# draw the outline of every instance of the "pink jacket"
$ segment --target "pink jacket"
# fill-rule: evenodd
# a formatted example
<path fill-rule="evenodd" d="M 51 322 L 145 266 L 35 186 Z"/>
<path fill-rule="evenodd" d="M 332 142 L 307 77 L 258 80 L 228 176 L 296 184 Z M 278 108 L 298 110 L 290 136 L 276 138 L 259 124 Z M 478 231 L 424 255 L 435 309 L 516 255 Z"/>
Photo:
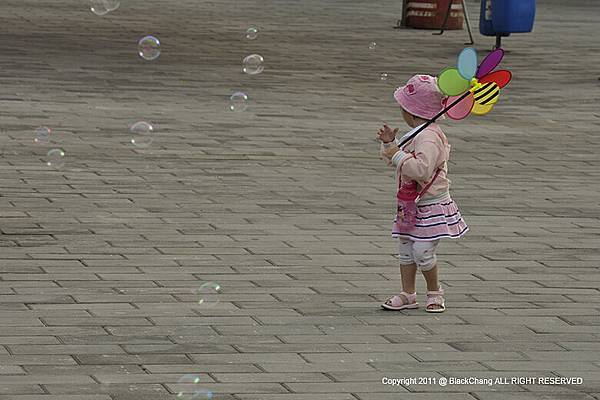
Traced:
<path fill-rule="evenodd" d="M 419 186 L 419 190 L 430 181 L 438 167 L 441 167 L 441 171 L 428 191 L 423 196 L 419 204 L 422 204 L 437 198 L 443 199 L 449 190 L 450 181 L 447 177 L 447 163 L 450 153 L 450 146 L 445 135 L 437 124 L 432 124 L 421 132 L 392 157 L 393 164 L 397 166 L 397 175 L 404 179 L 410 179 L 416 181 Z"/>

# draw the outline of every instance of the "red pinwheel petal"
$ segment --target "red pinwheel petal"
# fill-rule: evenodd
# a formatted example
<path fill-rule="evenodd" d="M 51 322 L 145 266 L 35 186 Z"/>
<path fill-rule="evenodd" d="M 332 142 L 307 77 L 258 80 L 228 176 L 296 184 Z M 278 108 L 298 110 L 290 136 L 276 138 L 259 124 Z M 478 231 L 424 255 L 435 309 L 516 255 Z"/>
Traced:
<path fill-rule="evenodd" d="M 506 70 L 499 70 L 488 74 L 483 77 L 479 80 L 480 83 L 495 82 L 501 89 L 505 86 L 511 81 L 512 75 L 510 71 Z"/>

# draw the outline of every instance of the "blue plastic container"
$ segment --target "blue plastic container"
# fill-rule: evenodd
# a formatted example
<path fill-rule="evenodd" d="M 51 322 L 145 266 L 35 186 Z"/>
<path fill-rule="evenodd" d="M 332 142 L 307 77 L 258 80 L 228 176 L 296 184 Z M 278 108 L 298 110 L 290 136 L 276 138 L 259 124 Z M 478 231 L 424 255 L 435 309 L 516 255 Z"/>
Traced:
<path fill-rule="evenodd" d="M 481 35 L 490 36 L 495 36 L 496 34 L 493 28 L 492 23 L 492 13 L 491 15 L 492 0 L 481 0 L 480 22 L 479 27 Z"/>
<path fill-rule="evenodd" d="M 535 0 L 481 0 L 480 29 L 481 34 L 488 36 L 507 36 L 511 33 L 531 32 L 534 24 L 535 12 L 536 5 Z"/>

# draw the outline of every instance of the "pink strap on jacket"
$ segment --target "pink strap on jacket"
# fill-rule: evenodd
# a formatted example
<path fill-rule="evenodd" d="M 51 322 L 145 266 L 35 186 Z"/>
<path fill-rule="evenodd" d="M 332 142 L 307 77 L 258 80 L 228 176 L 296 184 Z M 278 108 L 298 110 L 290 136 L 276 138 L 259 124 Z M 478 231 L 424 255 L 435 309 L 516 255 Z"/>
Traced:
<path fill-rule="evenodd" d="M 430 182 L 425 185 L 419 193 L 416 199 L 415 198 L 415 203 L 418 203 L 419 199 L 426 193 L 434 182 L 437 177 L 441 171 L 443 169 L 439 168 L 436 171 L 436 172 L 430 181 Z"/>

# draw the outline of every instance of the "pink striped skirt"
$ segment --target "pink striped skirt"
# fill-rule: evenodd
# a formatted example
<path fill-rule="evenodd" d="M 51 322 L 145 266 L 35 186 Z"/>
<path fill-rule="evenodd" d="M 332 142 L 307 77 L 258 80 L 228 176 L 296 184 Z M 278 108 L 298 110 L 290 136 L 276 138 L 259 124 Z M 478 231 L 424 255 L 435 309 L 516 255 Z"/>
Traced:
<path fill-rule="evenodd" d="M 468 227 L 461 215 L 457 205 L 453 200 L 444 200 L 443 202 L 430 205 L 421 206 L 417 206 L 416 224 L 412 227 L 404 228 L 400 227 L 395 218 L 392 233 L 393 238 L 403 237 L 416 241 L 431 241 L 443 238 L 458 238 L 464 235 L 468 231 Z"/>

